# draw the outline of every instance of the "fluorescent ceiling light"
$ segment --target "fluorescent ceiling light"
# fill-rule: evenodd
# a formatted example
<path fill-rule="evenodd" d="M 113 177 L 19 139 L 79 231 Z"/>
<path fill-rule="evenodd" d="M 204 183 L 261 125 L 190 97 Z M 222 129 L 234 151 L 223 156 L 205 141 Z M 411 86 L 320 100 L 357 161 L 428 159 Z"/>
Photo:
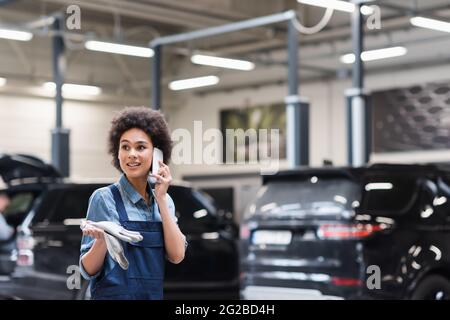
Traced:
<path fill-rule="evenodd" d="M 370 61 L 388 58 L 396 57 L 404 55 L 407 53 L 407 48 L 398 46 L 396 47 L 386 48 L 382 49 L 372 50 L 362 52 L 361 57 L 362 61 Z M 355 59 L 355 56 L 352 52 L 351 54 L 346 54 L 340 57 L 341 63 L 350 64 L 354 63 Z"/>
<path fill-rule="evenodd" d="M 153 56 L 155 52 L 151 48 L 135 46 L 108 42 L 90 40 L 85 42 L 85 48 L 89 50 L 96 51 L 127 55 L 149 58 Z"/>
<path fill-rule="evenodd" d="M 33 34 L 29 32 L 15 30 L 9 29 L 5 29 L 1 28 L 0 31 L 0 38 L 13 40 L 24 41 L 29 41 L 33 38 Z"/>
<path fill-rule="evenodd" d="M 7 79 L 5 78 L 0 77 L 0 87 L 5 85 L 7 81 Z"/>
<path fill-rule="evenodd" d="M 418 27 L 426 28 L 434 30 L 446 32 L 450 32 L 450 23 L 434 19 L 427 18 L 418 16 L 419 17 L 412 17 L 410 20 L 411 24 Z"/>
<path fill-rule="evenodd" d="M 174 91 L 187 89 L 201 87 L 214 85 L 218 83 L 220 79 L 216 76 L 203 76 L 205 77 L 201 77 L 179 80 L 173 81 L 169 84 L 169 88 Z"/>
<path fill-rule="evenodd" d="M 86 85 L 72 84 L 66 83 L 62 85 L 62 90 L 64 94 L 70 94 L 91 95 L 98 95 L 102 92 L 101 88 L 94 86 Z M 51 91 L 55 91 L 56 89 L 56 84 L 53 82 L 46 82 L 43 87 L 47 90 Z"/>
<path fill-rule="evenodd" d="M 254 63 L 248 61 L 232 59 L 205 55 L 196 54 L 191 57 L 191 62 L 196 64 L 212 66 L 224 68 L 234 69 L 247 71 L 255 69 Z"/>
<path fill-rule="evenodd" d="M 351 53 L 350 54 L 346 54 L 341 56 L 340 59 L 341 62 L 345 64 L 351 64 L 355 62 L 355 55 Z"/>
<path fill-rule="evenodd" d="M 353 13 L 355 9 L 355 5 L 352 3 L 346 1 L 334 0 L 297 0 L 298 4 L 299 3 L 316 6 L 326 8 L 331 8 L 335 10 L 351 13 Z M 361 13 L 364 15 L 369 15 L 373 14 L 373 9 L 366 5 L 361 6 Z"/>

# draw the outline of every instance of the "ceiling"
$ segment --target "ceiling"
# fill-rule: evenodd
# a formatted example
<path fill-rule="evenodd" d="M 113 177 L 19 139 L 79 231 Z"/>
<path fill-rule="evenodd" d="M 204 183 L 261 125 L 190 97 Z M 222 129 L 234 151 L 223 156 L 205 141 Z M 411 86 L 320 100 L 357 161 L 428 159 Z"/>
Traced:
<path fill-rule="evenodd" d="M 146 46 L 153 38 L 216 26 L 293 9 L 297 11 L 300 23 L 310 26 L 316 24 L 324 14 L 324 9 L 299 4 L 293 0 L 135 0 L 0 0 L 0 19 L 3 24 L 26 27 L 28 23 L 55 12 L 65 12 L 67 6 L 75 4 L 81 8 L 81 31 L 66 31 L 67 61 L 66 82 L 99 85 L 110 95 L 127 95 L 147 100 L 150 93 L 150 59 L 130 57 L 89 51 L 84 49 L 82 39 L 88 37 L 130 43 Z M 222 79 L 219 86 L 198 90 L 204 92 L 285 82 L 286 77 L 286 25 L 279 24 L 256 29 L 243 31 L 175 45 L 164 49 L 163 62 L 163 83 L 192 76 L 211 74 L 220 75 Z M 366 30 L 365 45 L 367 49 L 398 45 L 405 45 L 408 49 L 408 55 L 401 58 L 385 60 L 366 64 L 368 72 L 408 68 L 412 65 L 445 63 L 449 61 L 450 34 L 421 29 L 411 26 L 408 17 L 414 12 L 448 21 L 450 14 L 450 0 L 380 0 L 374 2 L 381 7 L 381 30 Z M 348 75 L 349 66 L 339 62 L 340 54 L 351 52 L 351 39 L 350 18 L 348 14 L 335 11 L 330 21 L 322 31 L 312 35 L 300 35 L 300 74 L 302 81 L 311 81 Z M 0 39 L 0 75 L 9 79 L 19 87 L 30 84 L 38 84 L 52 79 L 51 59 L 52 55 L 51 40 L 47 29 L 34 29 L 35 36 L 31 42 L 20 42 Z M 256 70 L 249 72 L 235 71 L 192 65 L 189 59 L 191 52 L 198 51 L 215 53 L 221 56 L 248 59 L 256 62 Z"/>

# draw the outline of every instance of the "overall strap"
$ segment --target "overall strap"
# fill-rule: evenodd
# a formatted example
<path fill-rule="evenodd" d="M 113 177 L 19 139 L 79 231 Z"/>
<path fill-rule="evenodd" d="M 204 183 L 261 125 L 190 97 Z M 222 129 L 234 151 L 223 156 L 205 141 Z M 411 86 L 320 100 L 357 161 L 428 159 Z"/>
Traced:
<path fill-rule="evenodd" d="M 153 202 L 152 213 L 151 221 L 156 221 L 155 218 L 156 210 L 158 210 L 158 206 L 156 201 L 153 197 L 152 202 Z"/>
<path fill-rule="evenodd" d="M 152 215 L 151 219 L 153 219 L 150 221 L 155 221 L 155 218 L 156 210 L 160 209 L 158 207 L 157 201 L 156 203 L 156 198 L 154 190 L 153 190 L 150 185 L 149 187 L 152 193 L 152 205 L 153 203 L 152 210 Z"/>
<path fill-rule="evenodd" d="M 119 215 L 119 219 L 121 223 L 129 220 L 125 208 L 121 195 L 119 190 L 115 184 L 113 184 L 109 186 L 109 187 L 113 195 L 114 201 L 115 201 L 116 209 Z"/>

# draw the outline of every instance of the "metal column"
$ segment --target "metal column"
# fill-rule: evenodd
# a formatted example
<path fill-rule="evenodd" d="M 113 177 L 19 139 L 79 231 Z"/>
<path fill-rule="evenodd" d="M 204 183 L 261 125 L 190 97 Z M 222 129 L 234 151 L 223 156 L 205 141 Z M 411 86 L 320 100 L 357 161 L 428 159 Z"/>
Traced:
<path fill-rule="evenodd" d="M 285 98 L 286 108 L 287 144 L 287 158 L 289 167 L 292 168 L 297 166 L 309 164 L 309 105 L 298 96 L 299 89 L 298 72 L 298 33 L 293 24 L 292 20 L 288 20 L 288 35 L 287 39 L 288 43 L 288 92 L 289 96 Z"/>
<path fill-rule="evenodd" d="M 64 82 L 64 75 L 66 66 L 65 55 L 64 53 L 65 49 L 64 41 L 62 33 L 63 27 L 63 15 L 59 15 L 54 18 L 53 29 L 55 33 L 53 37 L 53 55 L 52 60 L 54 81 L 56 86 L 56 94 L 55 98 L 56 104 L 56 126 L 52 131 L 52 164 L 59 170 L 62 175 L 66 177 L 70 175 L 69 156 L 69 130 L 62 128 L 62 106 L 63 102 L 62 91 L 62 86 Z"/>
<path fill-rule="evenodd" d="M 364 20 L 360 9 L 364 1 L 356 0 L 354 2 L 356 7 L 351 17 L 352 33 L 353 52 L 355 56 L 355 60 L 353 64 L 352 77 L 352 88 L 346 92 L 348 107 L 348 158 L 350 166 L 361 166 L 367 163 L 369 158 L 369 153 L 368 128 L 368 111 L 366 107 L 366 97 L 363 91 L 364 68 L 361 54 L 363 51 L 363 26 Z"/>
<path fill-rule="evenodd" d="M 161 45 L 155 45 L 151 48 L 155 51 L 154 52 L 152 68 L 152 103 L 151 105 L 152 109 L 156 110 L 160 109 L 161 105 L 161 50 Z"/>

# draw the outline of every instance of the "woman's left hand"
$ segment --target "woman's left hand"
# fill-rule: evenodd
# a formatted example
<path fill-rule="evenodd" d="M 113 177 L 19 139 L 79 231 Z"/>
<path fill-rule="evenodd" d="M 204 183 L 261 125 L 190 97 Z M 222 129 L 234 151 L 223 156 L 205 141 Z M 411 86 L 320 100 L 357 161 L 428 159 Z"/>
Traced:
<path fill-rule="evenodd" d="M 172 181 L 172 178 L 169 167 L 161 161 L 159 159 L 158 163 L 159 162 L 160 167 L 158 171 L 158 174 L 154 175 L 155 174 L 151 174 L 151 176 L 156 178 L 155 191 L 156 200 L 158 201 L 161 200 L 165 200 L 166 194 L 169 186 Z"/>

